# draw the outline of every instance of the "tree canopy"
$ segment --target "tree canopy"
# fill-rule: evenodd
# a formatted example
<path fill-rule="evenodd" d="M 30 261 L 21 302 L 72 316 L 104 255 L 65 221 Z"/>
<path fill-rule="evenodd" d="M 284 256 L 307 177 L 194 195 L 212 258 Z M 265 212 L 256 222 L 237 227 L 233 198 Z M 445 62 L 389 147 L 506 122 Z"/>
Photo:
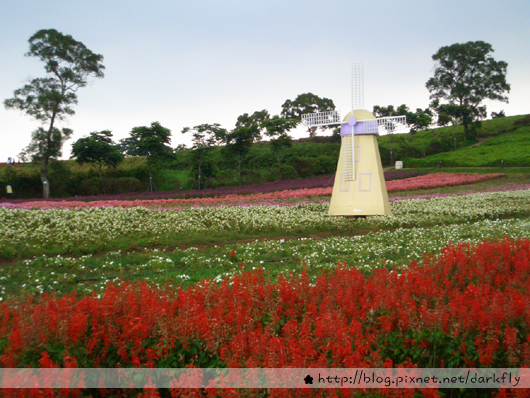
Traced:
<path fill-rule="evenodd" d="M 225 144 L 224 151 L 226 155 L 229 159 L 234 160 L 237 166 L 237 170 L 238 182 L 241 187 L 242 183 L 242 165 L 253 143 L 260 139 L 260 129 L 258 123 L 252 123 L 248 126 L 242 125 L 225 134 L 222 141 Z"/>
<path fill-rule="evenodd" d="M 173 152 L 169 145 L 171 141 L 171 130 L 164 127 L 158 122 L 152 122 L 149 127 L 145 126 L 134 127 L 130 132 L 130 136 L 120 141 L 122 149 L 126 155 L 137 156 L 145 156 L 147 160 L 151 164 L 160 158 L 162 158 Z"/>
<path fill-rule="evenodd" d="M 410 132 L 413 134 L 417 131 L 424 129 L 431 125 L 433 116 L 432 112 L 429 108 L 425 109 L 417 108 L 415 112 L 410 111 L 409 107 L 403 104 L 395 108 L 392 104 L 385 107 L 376 105 L 373 108 L 373 112 L 376 117 L 397 116 L 406 116 L 407 124 L 410 128 Z"/>
<path fill-rule="evenodd" d="M 157 166 L 160 162 L 167 158 L 171 157 L 173 153 L 172 149 L 169 145 L 171 141 L 171 130 L 164 127 L 158 122 L 152 122 L 150 127 L 144 126 L 135 127 L 130 131 L 130 136 L 120 141 L 120 146 L 126 155 L 135 156 L 145 156 L 147 160 L 147 164 L 149 173 L 149 182 L 148 191 L 153 190 L 153 181 L 152 168 Z"/>
<path fill-rule="evenodd" d="M 335 106 L 332 100 L 327 98 L 321 97 L 311 93 L 299 94 L 294 100 L 286 100 L 282 106 L 281 118 L 286 119 L 291 119 L 295 120 L 299 123 L 301 122 L 301 118 L 303 114 L 327 111 L 335 110 Z M 317 127 L 309 127 L 308 130 L 310 137 L 316 136 Z M 324 126 L 323 129 L 328 128 Z"/>
<path fill-rule="evenodd" d="M 94 165 L 97 169 L 100 181 L 104 192 L 105 192 L 102 179 L 101 170 L 103 166 L 117 167 L 122 162 L 124 157 L 120 150 L 119 146 L 114 143 L 112 139 L 112 132 L 108 130 L 97 132 L 92 132 L 89 136 L 78 139 L 72 146 L 72 158 L 75 158 L 76 162 L 80 164 L 84 164 L 86 163 Z"/>
<path fill-rule="evenodd" d="M 18 109 L 33 117 L 44 124 L 48 124 L 47 129 L 39 128 L 32 136 L 32 140 L 25 152 L 32 154 L 34 159 L 39 159 L 41 163 L 41 180 L 43 184 L 43 197 L 48 198 L 50 194 L 50 188 L 47 173 L 49 160 L 57 156 L 63 143 L 73 134 L 70 129 L 56 129 L 55 122 L 75 113 L 71 106 L 77 103 L 77 89 L 87 86 L 89 77 L 102 78 L 104 75 L 103 56 L 92 52 L 82 43 L 73 39 L 71 35 L 65 35 L 54 29 L 47 29 L 36 32 L 29 40 L 29 51 L 26 56 L 36 57 L 45 63 L 46 78 L 35 78 L 21 88 L 14 91 L 14 98 L 4 100 L 4 104 L 7 109 Z"/>
<path fill-rule="evenodd" d="M 294 119 L 286 119 L 278 115 L 275 115 L 264 123 L 266 130 L 266 135 L 271 138 L 270 143 L 272 152 L 274 152 L 277 157 L 278 167 L 281 167 L 281 162 L 284 150 L 292 145 L 292 137 L 287 133 L 298 125 L 298 121 Z"/>
<path fill-rule="evenodd" d="M 191 128 L 186 126 L 182 131 L 183 134 L 192 133 L 192 171 L 196 178 L 196 188 L 201 189 L 206 187 L 206 179 L 214 175 L 214 169 L 210 157 L 212 146 L 217 145 L 225 139 L 227 134 L 227 130 L 223 128 L 217 123 L 212 124 L 202 124 Z"/>
<path fill-rule="evenodd" d="M 465 43 L 459 43 L 442 47 L 431 57 L 436 63 L 435 75 L 427 81 L 426 86 L 430 93 L 430 98 L 434 100 L 443 100 L 447 102 L 437 109 L 439 114 L 444 114 L 458 118 L 464 126 L 466 133 L 466 138 L 472 138 L 469 134 L 469 125 L 476 120 L 486 117 L 486 105 L 481 105 L 484 100 L 496 100 L 504 102 L 508 102 L 507 94 L 510 90 L 510 86 L 506 81 L 507 63 L 503 61 L 496 61 L 491 55 L 494 51 L 491 45 L 482 41 L 472 41 Z"/>

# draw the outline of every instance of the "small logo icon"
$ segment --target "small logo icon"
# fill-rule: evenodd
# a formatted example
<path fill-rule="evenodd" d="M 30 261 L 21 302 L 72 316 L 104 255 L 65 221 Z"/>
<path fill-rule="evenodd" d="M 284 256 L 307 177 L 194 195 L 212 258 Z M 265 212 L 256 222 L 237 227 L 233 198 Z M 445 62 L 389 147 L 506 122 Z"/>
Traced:
<path fill-rule="evenodd" d="M 304 378 L 305 384 L 313 384 L 313 378 L 309 375 L 308 375 Z"/>

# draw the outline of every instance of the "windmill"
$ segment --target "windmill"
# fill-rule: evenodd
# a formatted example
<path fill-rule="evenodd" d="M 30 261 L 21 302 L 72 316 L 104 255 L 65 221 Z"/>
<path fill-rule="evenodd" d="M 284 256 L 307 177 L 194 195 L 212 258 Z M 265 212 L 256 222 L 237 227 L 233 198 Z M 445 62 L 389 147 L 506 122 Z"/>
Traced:
<path fill-rule="evenodd" d="M 400 116 L 376 118 L 371 112 L 362 108 L 364 104 L 364 88 L 363 67 L 362 63 L 352 64 L 352 110 L 341 120 L 340 111 L 327 111 L 302 115 L 302 123 L 308 127 L 314 127 L 334 125 L 341 125 L 341 147 L 329 211 L 329 215 L 356 216 L 379 215 L 390 215 L 390 209 L 377 141 L 378 132 L 394 133 L 404 130 L 406 126 L 406 116 Z"/>

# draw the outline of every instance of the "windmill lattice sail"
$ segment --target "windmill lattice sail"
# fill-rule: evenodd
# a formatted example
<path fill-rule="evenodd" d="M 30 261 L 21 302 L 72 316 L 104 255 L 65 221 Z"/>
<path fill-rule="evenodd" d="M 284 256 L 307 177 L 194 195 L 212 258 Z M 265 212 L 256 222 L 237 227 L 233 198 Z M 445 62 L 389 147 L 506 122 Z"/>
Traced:
<path fill-rule="evenodd" d="M 341 124 L 341 119 L 340 112 L 332 110 L 334 111 L 329 111 L 319 112 L 315 113 L 303 114 L 301 120 L 302 124 L 308 127 L 317 127 L 336 124 Z"/>

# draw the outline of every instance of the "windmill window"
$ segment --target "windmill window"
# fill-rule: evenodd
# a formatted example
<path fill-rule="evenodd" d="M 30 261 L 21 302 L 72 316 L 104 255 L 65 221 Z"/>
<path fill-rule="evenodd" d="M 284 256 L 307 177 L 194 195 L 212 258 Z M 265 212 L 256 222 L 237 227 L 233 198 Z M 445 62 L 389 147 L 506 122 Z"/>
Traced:
<path fill-rule="evenodd" d="M 371 173 L 364 173 L 359 175 L 359 192 L 371 192 Z"/>

